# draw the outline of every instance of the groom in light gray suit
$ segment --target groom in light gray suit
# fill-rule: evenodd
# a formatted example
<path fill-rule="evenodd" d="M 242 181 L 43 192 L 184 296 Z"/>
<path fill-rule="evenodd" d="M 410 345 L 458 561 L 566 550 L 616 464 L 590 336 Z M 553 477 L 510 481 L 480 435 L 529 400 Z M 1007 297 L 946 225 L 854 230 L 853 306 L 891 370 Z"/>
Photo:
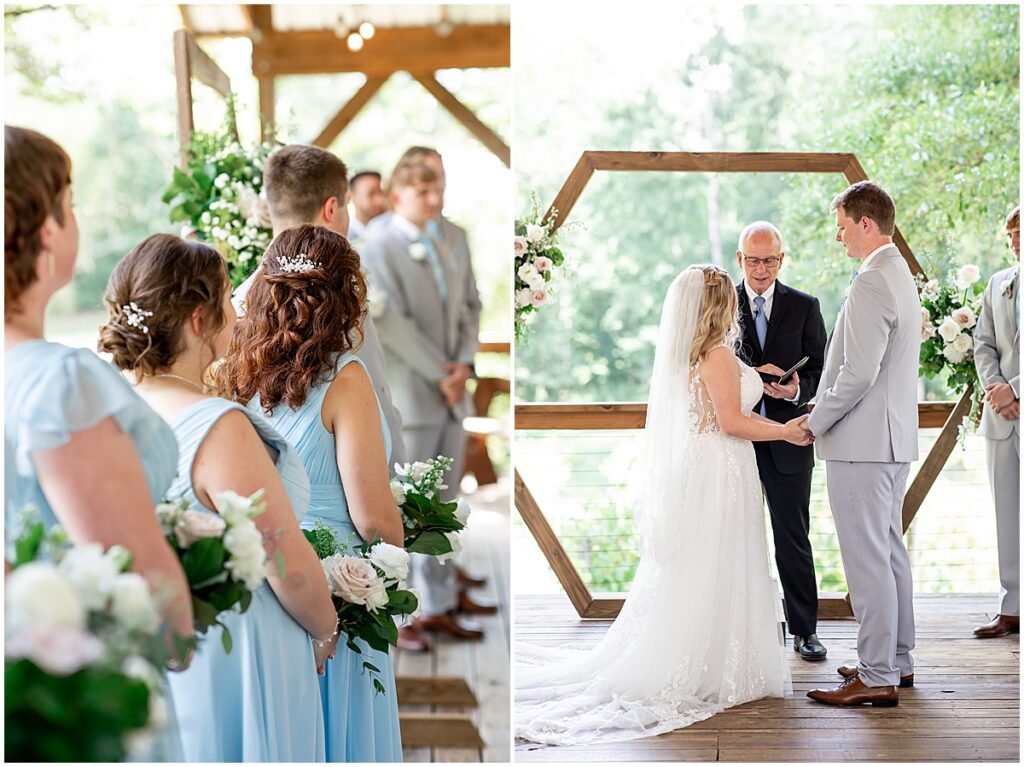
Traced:
<path fill-rule="evenodd" d="M 864 180 L 849 187 L 831 202 L 838 228 L 836 240 L 843 244 L 849 256 L 862 262 L 841 309 L 826 354 L 825 366 L 807 428 L 816 436 L 817 456 L 826 461 L 827 487 L 854 612 L 860 623 L 858 638 L 859 665 L 839 667 L 844 682 L 835 689 L 809 691 L 811 699 L 834 705 L 898 705 L 898 687 L 912 687 L 915 634 L 911 570 L 902 532 L 902 503 L 911 462 L 918 458 L 917 386 L 920 343 L 920 302 L 911 271 L 893 241 L 896 211 L 891 197 L 876 183 Z"/>
<path fill-rule="evenodd" d="M 991 622 L 977 628 L 974 633 L 978 638 L 996 638 L 1019 632 L 1020 600 L 1020 547 L 1019 543 L 1020 497 L 1020 389 L 1019 366 L 1020 281 L 1019 265 L 998 272 L 991 278 L 984 293 L 982 310 L 974 331 L 974 356 L 980 384 L 986 391 L 980 433 L 985 439 L 990 483 L 996 508 L 998 558 L 1001 589 L 999 612 Z M 1018 263 L 1020 258 L 1020 214 L 1018 205 L 1007 217 L 1005 229 Z"/>

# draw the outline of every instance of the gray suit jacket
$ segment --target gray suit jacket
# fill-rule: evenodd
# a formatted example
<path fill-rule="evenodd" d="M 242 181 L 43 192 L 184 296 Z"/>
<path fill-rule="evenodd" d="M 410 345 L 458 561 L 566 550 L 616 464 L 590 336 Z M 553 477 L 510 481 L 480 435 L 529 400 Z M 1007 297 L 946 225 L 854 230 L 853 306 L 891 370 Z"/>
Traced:
<path fill-rule="evenodd" d="M 825 363 L 809 425 L 816 438 L 816 451 L 819 459 L 858 462 L 909 462 L 918 459 L 918 420 L 917 389 L 920 347 L 920 302 L 910 269 L 895 245 L 890 245 L 876 254 L 867 267 L 863 268 L 851 284 L 847 299 L 840 311 L 826 354 Z"/>
<path fill-rule="evenodd" d="M 384 351 L 385 370 L 406 427 L 438 425 L 451 418 L 458 421 L 472 413 L 471 399 L 467 396 L 453 410 L 447 407 L 438 387 L 440 380 L 446 376 L 442 366 L 449 361 L 459 361 L 471 364 L 478 345 L 480 302 L 473 274 L 464 231 L 443 219 L 437 244 L 446 278 L 447 300 L 443 301 L 428 259 L 416 260 L 409 254 L 410 238 L 390 217 L 378 225 L 376 218 L 368 231 L 360 253 L 369 278 L 386 296 L 383 309 L 377 320 Z"/>
<path fill-rule="evenodd" d="M 1016 293 L 1021 289 L 1019 275 L 1013 292 L 1003 296 L 1002 285 L 1014 277 L 1020 266 L 1014 266 L 996 273 L 990 280 L 984 293 L 982 309 L 973 333 L 975 363 L 982 388 L 993 383 L 1009 383 L 1019 399 L 1020 393 L 1019 370 L 1019 329 L 1015 314 Z M 1007 421 L 990 409 L 989 404 L 985 401 L 979 433 L 988 439 L 1003 440 L 1009 438 L 1015 431 L 1019 436 L 1020 420 Z"/>

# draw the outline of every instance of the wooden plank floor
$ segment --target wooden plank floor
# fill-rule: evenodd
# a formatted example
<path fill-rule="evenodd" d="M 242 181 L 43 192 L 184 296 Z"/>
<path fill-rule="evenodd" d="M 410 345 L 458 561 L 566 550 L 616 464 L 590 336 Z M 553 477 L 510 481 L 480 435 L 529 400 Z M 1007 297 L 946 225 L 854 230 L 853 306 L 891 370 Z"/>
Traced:
<path fill-rule="evenodd" d="M 803 662 L 794 652 L 787 653 L 793 677 L 794 695 L 783 700 L 763 700 L 737 707 L 678 731 L 636 741 L 597 746 L 547 747 L 518 740 L 515 745 L 515 762 L 637 761 L 828 762 L 855 761 L 1019 761 L 1019 635 L 987 641 L 972 638 L 973 627 L 988 620 L 997 600 L 995 595 L 920 595 L 915 598 L 917 626 L 915 688 L 901 690 L 899 707 L 891 709 L 867 707 L 850 709 L 822 706 L 805 697 L 806 690 L 839 682 L 835 667 L 855 660 L 856 623 L 851 620 L 831 620 L 819 623 L 818 634 L 830 652 L 828 660 L 818 663 Z M 516 642 L 553 645 L 564 642 L 595 641 L 606 631 L 609 621 L 580 621 L 565 596 L 516 596 Z"/>
<path fill-rule="evenodd" d="M 395 652 L 396 675 L 441 676 L 458 676 L 466 679 L 479 704 L 475 710 L 447 707 L 433 707 L 437 711 L 470 713 L 485 744 L 483 749 L 453 749 L 431 748 L 405 749 L 404 756 L 407 762 L 509 762 L 511 749 L 510 722 L 510 643 L 509 576 L 510 555 L 509 508 L 509 482 L 503 477 L 497 486 L 492 485 L 481 488 L 468 499 L 473 511 L 464 539 L 464 550 L 459 562 L 472 574 L 487 576 L 486 587 L 471 589 L 470 595 L 499 605 L 498 613 L 492 616 L 473 616 L 486 631 L 485 640 L 477 642 L 457 641 L 441 635 L 426 635 L 432 646 L 431 652 L 424 654 Z M 400 706 L 402 711 L 431 711 L 429 706 Z"/>

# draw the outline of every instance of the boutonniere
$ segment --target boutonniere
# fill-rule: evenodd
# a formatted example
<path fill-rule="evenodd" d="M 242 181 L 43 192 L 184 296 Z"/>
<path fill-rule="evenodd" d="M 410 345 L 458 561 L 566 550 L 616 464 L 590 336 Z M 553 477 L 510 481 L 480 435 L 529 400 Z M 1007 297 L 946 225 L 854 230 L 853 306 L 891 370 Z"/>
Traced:
<path fill-rule="evenodd" d="M 1015 295 L 1016 286 L 1019 274 L 1019 269 L 1014 272 L 1012 277 L 1003 281 L 1000 287 L 1001 295 L 1006 298 L 1013 298 Z"/>
<path fill-rule="evenodd" d="M 422 242 L 417 240 L 410 243 L 408 250 L 409 255 L 414 261 L 421 262 L 427 257 L 427 250 L 426 245 Z"/>

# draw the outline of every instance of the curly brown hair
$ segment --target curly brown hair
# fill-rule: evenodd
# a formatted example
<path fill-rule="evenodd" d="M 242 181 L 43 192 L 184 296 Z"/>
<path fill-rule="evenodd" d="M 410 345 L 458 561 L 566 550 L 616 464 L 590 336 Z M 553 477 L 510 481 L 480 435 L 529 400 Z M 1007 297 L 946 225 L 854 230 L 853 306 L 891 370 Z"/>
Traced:
<path fill-rule="evenodd" d="M 360 259 L 346 238 L 326 228 L 307 224 L 282 231 L 271 244 L 246 297 L 246 315 L 236 326 L 228 352 L 215 374 L 215 384 L 221 396 L 246 405 L 258 393 L 264 410 L 268 415 L 282 401 L 294 409 L 303 405 L 310 389 L 334 373 L 338 354 L 358 348 L 362 341 L 361 321 L 365 313 L 367 285 L 360 268 Z M 293 261 L 303 256 L 313 267 L 297 270 Z"/>
<path fill-rule="evenodd" d="M 205 339 L 214 353 L 213 342 L 227 320 L 221 306 L 229 282 L 223 261 L 218 252 L 198 241 L 186 240 L 170 234 L 156 234 L 148 237 L 132 249 L 116 266 L 109 279 L 104 299 L 108 312 L 108 321 L 101 326 L 97 350 L 111 354 L 113 362 L 119 369 L 134 371 L 137 376 L 145 376 L 170 367 L 183 350 L 182 328 L 196 308 L 203 308 Z M 129 318 L 140 310 L 154 313 L 140 318 L 140 325 L 129 324 Z"/>
<path fill-rule="evenodd" d="M 44 135 L 29 129 L 5 125 L 5 320 L 21 310 L 19 300 L 26 289 L 37 279 L 36 263 L 41 251 L 40 230 L 49 214 L 60 224 L 64 225 L 63 195 L 71 183 L 71 160 L 64 150 L 55 142 Z"/>

